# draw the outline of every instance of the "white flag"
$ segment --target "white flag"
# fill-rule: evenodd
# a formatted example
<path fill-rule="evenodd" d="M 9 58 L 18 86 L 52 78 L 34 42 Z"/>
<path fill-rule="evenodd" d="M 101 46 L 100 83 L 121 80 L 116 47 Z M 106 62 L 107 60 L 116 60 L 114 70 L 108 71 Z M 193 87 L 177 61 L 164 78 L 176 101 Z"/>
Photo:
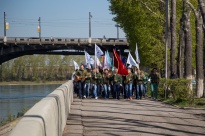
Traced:
<path fill-rule="evenodd" d="M 104 54 L 102 50 L 95 44 L 95 56 L 100 56 Z"/>
<path fill-rule="evenodd" d="M 102 66 L 97 56 L 96 58 L 96 65 L 101 67 Z"/>
<path fill-rule="evenodd" d="M 86 68 L 92 69 L 91 68 L 91 64 L 87 63 Z"/>
<path fill-rule="evenodd" d="M 94 65 L 94 60 L 91 56 L 90 60 L 90 64 Z"/>
<path fill-rule="evenodd" d="M 135 67 L 139 68 L 139 66 L 133 58 L 130 52 L 129 52 L 127 60 L 127 64 L 129 64 L 129 67 L 133 66 L 137 66 Z"/>
<path fill-rule="evenodd" d="M 75 70 L 79 69 L 79 66 L 73 59 Z"/>
<path fill-rule="evenodd" d="M 136 61 L 139 65 L 140 61 L 138 50 L 137 43 L 136 44 L 136 48 L 135 53 L 136 57 Z"/>
<path fill-rule="evenodd" d="M 83 52 L 85 52 L 85 56 L 86 64 L 94 64 L 94 61 L 90 55 L 85 51 Z"/>

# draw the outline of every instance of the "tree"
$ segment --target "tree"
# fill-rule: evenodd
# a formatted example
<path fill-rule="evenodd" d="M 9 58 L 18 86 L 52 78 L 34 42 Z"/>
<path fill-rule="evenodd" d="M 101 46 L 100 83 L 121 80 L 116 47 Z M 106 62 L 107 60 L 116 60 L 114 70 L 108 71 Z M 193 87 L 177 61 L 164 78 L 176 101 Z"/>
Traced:
<path fill-rule="evenodd" d="M 183 23 L 184 25 L 184 21 L 183 16 L 180 20 L 180 26 L 179 35 L 179 39 L 178 54 L 178 60 L 177 58 L 178 64 L 177 62 L 178 66 L 178 69 L 177 67 L 178 73 L 177 71 L 179 78 L 183 78 L 184 76 L 184 71 L 183 73 L 184 67 L 184 57 L 185 45 L 184 36 L 184 32 L 183 27 L 184 29 Z"/>
<path fill-rule="evenodd" d="M 171 67 L 171 71 L 175 71 L 175 73 L 177 68 L 176 63 L 176 50 L 177 44 L 176 29 L 176 0 L 171 0 L 171 54 L 170 52 L 171 56 L 170 63 Z"/>
<path fill-rule="evenodd" d="M 205 4 L 204 0 L 198 0 L 199 5 L 203 20 L 203 25 L 205 22 Z M 203 63 L 203 71 L 205 71 L 205 57 L 204 56 Z M 204 44 L 203 52 L 205 52 L 205 41 Z M 204 35 L 204 40 L 205 38 L 205 29 L 203 29 Z M 204 90 L 205 88 L 205 81 L 204 83 Z M 204 80 L 205 78 L 205 72 L 204 73 Z M 204 91 L 204 97 L 205 95 L 205 89 Z"/>
<path fill-rule="evenodd" d="M 191 81 L 192 79 L 192 36 L 191 29 L 190 18 L 191 10 L 189 6 L 188 7 L 187 3 L 184 4 L 185 8 L 185 12 L 183 13 L 184 17 L 184 25 L 185 41 L 185 78 Z M 190 89 L 192 90 L 192 85 L 190 85 L 191 88 Z"/>
<path fill-rule="evenodd" d="M 196 10 L 192 4 L 188 1 L 186 1 L 186 2 L 190 7 L 193 11 L 196 19 L 195 26 L 196 24 L 196 81 L 197 85 L 196 87 L 197 93 L 197 97 L 199 97 L 199 98 L 203 96 L 203 91 L 204 87 L 203 83 L 204 79 L 203 78 L 204 74 L 203 67 L 203 46 L 202 48 L 203 42 L 203 22 L 201 13 L 200 9 Z M 198 7 L 200 7 L 199 5 Z"/>
<path fill-rule="evenodd" d="M 126 36 L 129 41 L 129 47 L 131 52 L 134 52 L 136 45 L 137 41 L 140 57 L 142 61 L 141 65 L 148 66 L 152 65 L 158 67 L 159 69 L 163 69 L 164 67 L 164 56 L 165 56 L 164 52 L 165 48 L 164 43 L 164 26 L 165 21 L 164 10 L 164 2 L 159 1 L 147 0 L 126 0 L 128 1 L 120 0 L 109 0 L 111 4 L 110 9 L 112 14 L 117 15 L 114 19 L 126 33 Z"/>

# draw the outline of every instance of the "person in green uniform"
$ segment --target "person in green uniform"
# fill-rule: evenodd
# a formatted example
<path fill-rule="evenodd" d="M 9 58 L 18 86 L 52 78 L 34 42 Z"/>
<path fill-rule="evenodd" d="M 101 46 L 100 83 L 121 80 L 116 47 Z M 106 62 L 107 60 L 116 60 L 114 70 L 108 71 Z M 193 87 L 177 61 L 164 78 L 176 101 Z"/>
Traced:
<path fill-rule="evenodd" d="M 100 72 L 99 73 L 99 68 L 95 68 L 92 73 L 92 85 L 93 87 L 92 88 L 94 97 L 96 98 L 94 99 L 98 99 L 99 94 L 100 92 L 102 81 L 102 76 Z"/>
<path fill-rule="evenodd" d="M 103 85 L 102 80 L 102 73 L 100 72 L 98 66 L 96 69 L 97 85 L 97 95 L 100 96 L 102 88 L 103 88 L 103 86 L 102 83 Z"/>
<path fill-rule="evenodd" d="M 126 75 L 125 80 L 125 84 L 126 96 L 128 100 L 132 100 L 132 89 L 133 75 L 131 71 L 131 68 L 128 68 L 128 75 Z"/>
<path fill-rule="evenodd" d="M 104 69 L 104 74 L 102 76 L 103 85 L 104 97 L 105 99 L 109 99 L 109 95 L 111 90 L 111 79 L 112 75 L 111 74 L 108 70 L 109 69 Z"/>
<path fill-rule="evenodd" d="M 157 68 L 154 68 L 149 76 L 149 77 L 151 80 L 151 97 L 153 100 L 153 96 L 156 101 L 158 100 L 158 86 L 160 78 L 158 73 L 157 72 Z"/>
<path fill-rule="evenodd" d="M 113 97 L 119 100 L 120 99 L 119 95 L 120 97 L 120 87 L 122 87 L 122 77 L 119 73 L 118 75 L 118 70 L 119 69 L 115 68 L 113 78 L 114 76 L 114 94 L 116 95 Z"/>
<path fill-rule="evenodd" d="M 143 89 L 143 88 L 144 75 L 142 75 L 142 73 L 139 68 L 137 71 L 137 75 L 135 76 L 136 80 L 136 91 L 137 95 L 136 93 L 136 99 L 142 99 Z"/>
<path fill-rule="evenodd" d="M 91 70 L 87 64 L 85 75 L 84 73 L 84 83 L 85 81 L 84 88 L 84 97 L 83 95 L 84 98 L 89 97 L 90 97 L 90 93 L 91 83 L 92 75 L 91 74 Z"/>
<path fill-rule="evenodd" d="M 84 88 L 84 77 L 85 71 L 84 66 L 85 65 L 81 64 L 80 69 L 77 71 L 76 72 L 74 76 L 75 76 L 75 82 L 77 83 L 78 87 L 78 96 L 81 100 L 82 99 L 82 95 L 84 92 L 83 88 L 84 90 L 83 86 Z"/>
<path fill-rule="evenodd" d="M 92 72 L 92 82 L 91 80 L 92 84 L 92 87 L 93 95 L 95 99 L 98 99 L 97 88 L 97 79 L 96 70 L 95 68 Z"/>

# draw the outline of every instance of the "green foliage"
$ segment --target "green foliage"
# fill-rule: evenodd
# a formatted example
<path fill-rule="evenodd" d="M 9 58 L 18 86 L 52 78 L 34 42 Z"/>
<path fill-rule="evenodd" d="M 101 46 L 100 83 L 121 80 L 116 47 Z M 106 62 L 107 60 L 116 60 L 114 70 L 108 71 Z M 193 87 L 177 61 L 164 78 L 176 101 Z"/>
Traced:
<path fill-rule="evenodd" d="M 129 41 L 130 45 L 129 47 L 132 54 L 134 55 L 135 48 L 137 43 L 142 66 L 157 67 L 160 69 L 164 68 L 165 44 L 165 6 L 164 1 L 156 0 L 108 0 L 110 3 L 110 9 L 111 13 L 115 16 L 113 20 L 117 22 L 124 31 Z M 193 50 L 193 57 L 195 56 L 196 37 L 195 26 L 195 18 L 193 12 L 191 12 L 191 20 L 190 18 L 191 23 L 192 31 L 191 29 L 192 34 Z M 177 0 L 177 20 L 177 31 L 179 33 L 180 25 L 180 20 L 182 16 L 182 10 L 183 0 Z M 195 0 L 189 0 L 197 10 L 198 2 Z M 195 59 L 193 58 L 193 66 L 195 67 Z M 179 34 L 177 33 L 177 39 L 179 39 Z"/>
<path fill-rule="evenodd" d="M 16 119 L 15 115 L 13 115 L 9 114 L 7 118 L 8 119 L 1 119 L 0 122 L 0 126 L 2 126 L 6 124 L 15 120 Z"/>
<path fill-rule="evenodd" d="M 190 91 L 189 84 L 190 86 L 190 81 L 185 79 L 170 79 L 164 80 L 166 79 L 160 79 L 159 89 L 158 96 L 162 101 L 166 102 L 183 107 L 190 107 L 201 108 L 205 108 L 205 98 L 195 98 L 195 91 Z M 149 83 L 148 86 L 147 96 L 151 96 L 151 88 Z M 166 100 L 165 97 L 165 89 L 166 91 Z"/>
<path fill-rule="evenodd" d="M 8 115 L 8 120 L 6 121 L 10 122 L 16 119 L 15 115 Z"/>
<path fill-rule="evenodd" d="M 164 98 L 164 92 L 166 89 L 166 94 L 167 98 L 172 98 L 176 101 L 182 101 L 191 100 L 189 99 L 193 98 L 193 94 L 191 93 L 190 88 L 189 86 L 191 81 L 184 79 L 170 79 L 164 80 L 166 79 L 162 79 L 160 80 L 159 89 L 159 96 L 160 98 Z"/>
<path fill-rule="evenodd" d="M 0 126 L 2 126 L 6 124 L 6 120 L 5 119 L 1 119 L 3 120 L 0 120 Z"/>
<path fill-rule="evenodd" d="M 31 81 L 44 82 L 48 80 L 49 81 L 56 81 L 60 80 L 61 81 L 70 79 L 72 74 L 74 70 L 73 64 L 73 60 L 75 60 L 78 64 L 83 63 L 85 62 L 81 60 L 85 60 L 83 55 L 81 56 L 71 56 L 51 55 L 27 55 L 9 61 L 2 64 L 0 68 L 0 79 L 3 81 Z"/>
<path fill-rule="evenodd" d="M 17 112 L 19 113 L 16 115 L 17 116 L 9 114 L 7 118 L 8 119 L 4 119 L 0 120 L 0 126 L 6 125 L 5 124 L 13 121 L 17 118 L 22 117 L 29 109 L 27 108 L 23 108 L 21 112 Z"/>
<path fill-rule="evenodd" d="M 141 2 L 137 0 L 126 0 L 128 1 L 120 0 L 109 0 L 111 4 L 110 7 L 111 13 L 117 16 L 114 19 L 122 28 L 125 32 L 130 44 L 130 50 L 133 54 L 134 53 L 137 41 L 140 57 L 142 61 L 141 64 L 146 66 L 155 65 L 160 68 L 162 68 L 164 63 L 163 58 L 164 54 L 164 43 L 163 39 L 164 33 L 163 35 L 164 29 L 164 11 L 160 11 L 159 9 L 161 9 L 161 5 L 157 2 L 150 0 L 146 0 L 142 2 Z M 146 6 L 142 3 L 146 3 L 153 12 L 155 12 L 154 14 L 145 8 Z"/>

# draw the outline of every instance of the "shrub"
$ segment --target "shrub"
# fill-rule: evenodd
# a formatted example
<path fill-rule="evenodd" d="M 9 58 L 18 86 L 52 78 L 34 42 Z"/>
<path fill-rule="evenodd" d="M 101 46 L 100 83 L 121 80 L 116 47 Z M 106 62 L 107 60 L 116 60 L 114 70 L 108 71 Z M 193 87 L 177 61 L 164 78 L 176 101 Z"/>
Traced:
<path fill-rule="evenodd" d="M 190 90 L 190 82 L 191 82 L 190 80 L 182 79 L 162 79 L 160 80 L 159 89 L 159 93 L 158 93 L 160 98 L 164 98 L 165 94 L 164 92 L 166 91 L 166 97 L 169 98 L 171 97 L 172 98 L 176 101 L 180 101 L 189 100 L 192 98 L 193 98 L 193 94 Z"/>

